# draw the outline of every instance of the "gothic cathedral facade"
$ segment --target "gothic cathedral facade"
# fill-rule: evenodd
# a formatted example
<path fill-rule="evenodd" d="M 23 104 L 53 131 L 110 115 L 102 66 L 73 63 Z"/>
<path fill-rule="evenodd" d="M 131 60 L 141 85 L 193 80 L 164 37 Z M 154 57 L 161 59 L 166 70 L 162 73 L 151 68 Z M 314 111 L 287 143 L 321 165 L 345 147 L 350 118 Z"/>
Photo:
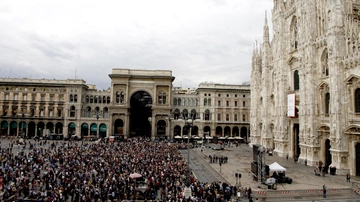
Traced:
<path fill-rule="evenodd" d="M 272 21 L 273 35 L 270 40 L 269 28 L 266 16 L 262 44 L 255 46 L 252 59 L 251 92 L 251 115 L 250 119 L 252 144 L 259 144 L 272 149 L 280 156 L 298 157 L 300 162 L 306 162 L 311 166 L 316 166 L 319 162 L 336 167 L 339 174 L 360 175 L 360 41 L 360 0 L 274 0 L 274 6 L 272 10 Z"/>

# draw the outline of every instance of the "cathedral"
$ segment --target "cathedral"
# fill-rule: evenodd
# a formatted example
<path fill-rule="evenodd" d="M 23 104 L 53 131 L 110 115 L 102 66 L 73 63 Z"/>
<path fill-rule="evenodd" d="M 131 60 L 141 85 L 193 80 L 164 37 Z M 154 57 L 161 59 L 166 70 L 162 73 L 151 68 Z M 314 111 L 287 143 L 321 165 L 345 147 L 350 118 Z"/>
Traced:
<path fill-rule="evenodd" d="M 251 134 L 251 143 L 261 145 L 268 149 L 272 149 L 279 156 L 294 158 L 298 158 L 299 163 L 306 163 L 310 166 L 317 166 L 322 163 L 328 166 L 336 167 L 338 174 L 360 175 L 360 59 L 359 55 L 360 45 L 359 35 L 360 27 L 360 0 L 274 0 L 272 11 L 272 34 L 271 38 L 266 15 L 263 33 L 263 42 L 255 45 L 252 60 L 251 89 L 251 109 L 250 116 Z"/>

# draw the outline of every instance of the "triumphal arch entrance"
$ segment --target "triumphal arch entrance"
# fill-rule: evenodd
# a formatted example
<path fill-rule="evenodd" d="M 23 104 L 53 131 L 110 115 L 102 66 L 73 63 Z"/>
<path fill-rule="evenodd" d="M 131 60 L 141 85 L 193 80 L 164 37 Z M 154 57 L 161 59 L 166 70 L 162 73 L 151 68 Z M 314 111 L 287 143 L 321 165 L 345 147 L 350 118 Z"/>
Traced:
<path fill-rule="evenodd" d="M 161 139 L 170 139 L 170 126 L 168 118 L 171 112 L 172 88 L 172 83 L 175 78 L 170 70 L 145 70 L 123 69 L 114 68 L 109 76 L 111 79 L 111 94 L 110 119 L 110 126 L 112 129 L 112 135 L 120 137 L 125 139 L 131 137 L 147 137 L 152 139 L 150 140 Z"/>

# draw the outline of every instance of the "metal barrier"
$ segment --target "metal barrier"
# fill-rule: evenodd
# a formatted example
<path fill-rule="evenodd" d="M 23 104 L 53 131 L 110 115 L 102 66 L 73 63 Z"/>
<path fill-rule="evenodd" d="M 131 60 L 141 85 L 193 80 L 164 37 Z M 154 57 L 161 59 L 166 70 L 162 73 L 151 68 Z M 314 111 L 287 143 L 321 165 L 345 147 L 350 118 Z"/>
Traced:
<path fill-rule="evenodd" d="M 360 195 L 360 183 L 358 182 L 352 182 L 352 188 L 353 190 L 356 194 Z"/>
<path fill-rule="evenodd" d="M 271 198 L 290 197 L 294 197 L 313 196 L 317 196 L 322 195 L 323 191 L 322 189 L 312 189 L 310 190 L 274 190 L 258 191 L 254 191 L 253 189 L 252 196 L 255 198 Z M 346 195 L 353 192 L 353 190 L 354 189 L 350 188 L 332 189 L 328 188 L 326 192 L 327 196 L 335 196 Z"/>

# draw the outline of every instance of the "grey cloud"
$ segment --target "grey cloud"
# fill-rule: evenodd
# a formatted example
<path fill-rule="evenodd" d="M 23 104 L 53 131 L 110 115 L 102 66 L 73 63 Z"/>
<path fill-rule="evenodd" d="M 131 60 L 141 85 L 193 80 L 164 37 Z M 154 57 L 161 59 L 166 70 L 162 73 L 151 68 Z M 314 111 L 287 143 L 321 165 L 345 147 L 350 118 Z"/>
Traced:
<path fill-rule="evenodd" d="M 47 56 L 55 60 L 71 60 L 75 58 L 76 56 L 76 45 L 72 44 L 67 41 L 62 41 L 58 42 L 54 39 L 58 38 L 56 36 L 48 37 L 41 36 L 37 34 L 33 33 L 27 33 L 29 34 L 24 34 L 25 36 L 29 41 L 29 45 L 46 56 Z"/>

